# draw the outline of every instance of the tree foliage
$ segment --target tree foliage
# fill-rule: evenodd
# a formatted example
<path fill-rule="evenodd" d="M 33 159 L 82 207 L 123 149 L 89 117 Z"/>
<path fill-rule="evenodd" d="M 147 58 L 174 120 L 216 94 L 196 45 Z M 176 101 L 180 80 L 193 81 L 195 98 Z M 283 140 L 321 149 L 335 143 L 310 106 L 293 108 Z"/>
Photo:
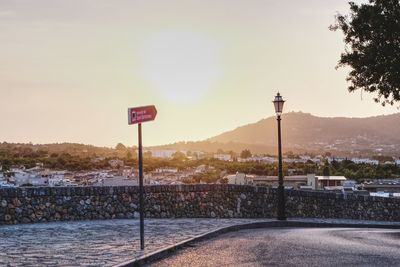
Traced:
<path fill-rule="evenodd" d="M 247 149 L 246 149 L 242 151 L 240 155 L 241 158 L 250 158 L 252 155 L 251 151 Z"/>
<path fill-rule="evenodd" d="M 369 3 L 359 5 L 350 1 L 350 15 L 344 15 L 340 14 L 336 16 L 336 24 L 331 26 L 331 30 L 335 30 L 340 29 L 344 34 L 344 41 L 346 45 L 345 52 L 342 53 L 337 67 L 349 66 L 351 69 L 347 78 L 350 83 L 348 90 L 352 92 L 359 89 L 368 92 L 376 94 L 374 100 L 381 103 L 383 105 L 388 104 L 393 105 L 395 102 L 400 101 L 400 5 L 399 0 L 369 0 Z"/>
<path fill-rule="evenodd" d="M 119 150 L 122 151 L 120 150 L 125 151 L 127 149 L 126 146 L 121 143 L 118 143 L 115 148 L 117 150 Z"/>
<path fill-rule="evenodd" d="M 323 171 L 323 176 L 330 176 L 330 170 L 329 166 L 324 166 Z"/>

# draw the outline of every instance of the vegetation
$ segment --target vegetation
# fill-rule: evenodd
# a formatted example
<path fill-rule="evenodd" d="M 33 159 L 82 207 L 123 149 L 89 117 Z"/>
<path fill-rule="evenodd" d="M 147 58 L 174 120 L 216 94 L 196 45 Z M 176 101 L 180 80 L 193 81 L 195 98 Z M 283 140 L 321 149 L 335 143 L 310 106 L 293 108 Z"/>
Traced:
<path fill-rule="evenodd" d="M 78 148 L 87 150 L 79 144 L 76 148 L 74 144 L 64 152 L 58 153 L 53 149 L 42 147 L 33 147 L 30 145 L 10 144 L 4 143 L 0 145 L 0 165 L 6 170 L 13 166 L 24 166 L 28 168 L 36 166 L 36 163 L 43 163 L 45 168 L 75 171 L 86 170 L 97 170 L 110 168 L 108 161 L 117 158 L 123 160 L 126 165 L 137 169 L 137 164 L 136 152 L 132 148 L 128 148 L 118 145 L 117 149 L 105 149 L 103 154 L 101 148 L 94 153 L 83 153 L 76 149 Z M 185 181 L 188 183 L 202 183 L 227 182 L 221 178 L 226 174 L 232 174 L 239 172 L 248 174 L 261 175 L 276 176 L 278 172 L 277 163 L 270 164 L 255 162 L 221 161 L 211 157 L 203 159 L 189 160 L 183 153 L 179 152 L 174 154 L 171 159 L 163 159 L 151 157 L 151 153 L 144 153 L 144 167 L 145 171 L 152 171 L 158 168 L 167 167 L 177 168 L 178 170 L 183 171 L 189 168 L 195 168 L 202 165 L 206 166 L 206 171 L 200 174 L 196 174 L 192 179 Z M 318 165 L 309 160 L 305 163 L 284 163 L 283 166 L 284 175 L 288 175 L 289 170 L 295 170 L 295 174 L 302 175 L 310 173 L 314 173 L 318 175 L 343 175 L 349 179 L 353 179 L 361 182 L 367 179 L 376 179 L 400 177 L 400 166 L 388 164 L 373 165 L 363 164 L 356 164 L 348 159 L 340 162 L 334 161 L 329 164 L 326 160 L 323 165 Z M 384 156 L 375 156 L 375 158 L 381 162 L 389 161 L 393 158 Z M 290 151 L 285 154 L 289 158 L 300 158 Z M 249 151 L 243 153 L 248 155 Z"/>
<path fill-rule="evenodd" d="M 344 41 L 346 45 L 346 50 L 341 55 L 339 62 L 338 67 L 348 66 L 352 69 L 346 79 L 352 83 L 348 88 L 350 92 L 354 91 L 358 89 L 377 94 L 375 101 L 383 104 L 393 104 L 400 99 L 400 2 L 397 0 L 369 0 L 369 3 L 359 5 L 350 1 L 350 15 L 348 16 L 339 14 L 336 18 L 336 24 L 330 27 L 334 30 L 340 29 L 344 34 Z"/>
<path fill-rule="evenodd" d="M 330 164 L 329 168 L 330 172 L 330 175 L 342 175 L 349 179 L 353 179 L 359 182 L 370 179 L 383 179 L 396 177 L 400 177 L 400 166 L 392 165 L 384 165 L 382 164 L 378 165 L 360 164 L 356 164 L 350 160 L 346 160 L 339 163 L 339 162 L 334 161 Z"/>
<path fill-rule="evenodd" d="M 252 156 L 251 151 L 247 149 L 246 149 L 242 151 L 240 155 L 241 158 L 248 158 Z"/>

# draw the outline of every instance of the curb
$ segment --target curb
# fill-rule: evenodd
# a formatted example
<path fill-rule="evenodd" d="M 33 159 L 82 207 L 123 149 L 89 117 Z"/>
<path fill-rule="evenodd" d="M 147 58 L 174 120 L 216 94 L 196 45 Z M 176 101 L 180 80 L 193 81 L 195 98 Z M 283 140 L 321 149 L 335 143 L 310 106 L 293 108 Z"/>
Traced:
<path fill-rule="evenodd" d="M 322 222 L 314 222 L 290 220 L 291 221 L 271 221 L 248 223 L 241 224 L 224 227 L 205 233 L 158 250 L 152 252 L 134 259 L 115 265 L 115 267 L 131 267 L 142 266 L 165 258 L 179 250 L 189 247 L 195 243 L 213 238 L 225 233 L 248 229 L 270 228 L 291 227 L 303 227 L 334 228 L 372 228 L 395 229 L 400 229 L 400 224 L 386 224 L 372 223 L 374 224 L 350 222 L 346 223 Z"/>

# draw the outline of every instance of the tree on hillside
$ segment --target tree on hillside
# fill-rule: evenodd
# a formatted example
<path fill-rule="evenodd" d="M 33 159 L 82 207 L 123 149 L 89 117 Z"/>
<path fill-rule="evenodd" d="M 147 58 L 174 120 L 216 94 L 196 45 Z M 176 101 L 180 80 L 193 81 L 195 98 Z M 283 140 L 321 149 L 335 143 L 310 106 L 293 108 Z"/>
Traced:
<path fill-rule="evenodd" d="M 172 156 L 172 158 L 175 160 L 182 160 L 186 159 L 186 155 L 182 152 L 180 151 L 175 152 Z"/>
<path fill-rule="evenodd" d="M 330 176 L 330 167 L 328 166 L 324 166 L 323 171 L 323 176 Z"/>
<path fill-rule="evenodd" d="M 128 150 L 125 157 L 127 160 L 133 159 L 133 153 L 132 155 L 131 151 Z"/>
<path fill-rule="evenodd" d="M 232 150 L 231 150 L 227 152 L 229 153 L 227 154 L 230 154 L 232 158 L 236 158 L 237 157 L 237 153 Z"/>
<path fill-rule="evenodd" d="M 127 149 L 126 146 L 121 143 L 118 143 L 115 148 L 117 150 L 121 151 L 125 151 Z"/>
<path fill-rule="evenodd" d="M 241 158 L 248 158 L 252 156 L 252 154 L 250 150 L 246 149 L 242 151 L 240 155 Z"/>
<path fill-rule="evenodd" d="M 336 23 L 329 28 L 335 31 L 339 28 L 344 34 L 344 41 L 346 45 L 345 52 L 342 54 L 337 67 L 349 66 L 351 70 L 348 75 L 347 79 L 350 83 L 348 90 L 352 92 L 359 89 L 368 92 L 377 94 L 374 99 L 377 103 L 393 105 L 396 101 L 400 101 L 400 4 L 399 0 L 369 0 L 369 3 L 359 5 L 350 1 L 350 15 L 337 14 L 336 19 Z"/>

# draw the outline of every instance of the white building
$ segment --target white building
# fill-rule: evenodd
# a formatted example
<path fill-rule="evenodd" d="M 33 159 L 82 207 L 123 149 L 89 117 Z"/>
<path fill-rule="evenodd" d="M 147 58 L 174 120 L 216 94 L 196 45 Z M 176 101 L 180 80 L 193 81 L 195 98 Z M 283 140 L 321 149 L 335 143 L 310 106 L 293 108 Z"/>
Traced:
<path fill-rule="evenodd" d="M 228 175 L 224 177 L 228 179 L 228 184 L 244 185 L 249 184 L 249 178 L 246 174 L 242 173 L 237 173 L 233 175 Z"/>
<path fill-rule="evenodd" d="M 125 177 L 129 177 L 127 178 L 134 177 L 134 175 L 135 173 L 133 168 L 124 168 L 122 171 L 122 176 Z"/>
<path fill-rule="evenodd" d="M 48 185 L 48 177 L 42 177 L 44 176 L 30 174 L 24 171 L 20 170 L 18 170 L 18 171 L 14 169 L 14 173 L 10 180 L 13 181 L 16 186 L 28 185 L 37 186 L 44 186 Z"/>
<path fill-rule="evenodd" d="M 51 186 L 60 186 L 64 185 L 64 181 L 65 173 L 67 172 L 63 171 L 57 171 L 53 173 L 48 177 L 48 185 Z"/>
<path fill-rule="evenodd" d="M 342 185 L 343 185 L 343 188 L 344 192 L 349 192 L 356 191 L 357 189 L 357 182 L 353 180 L 346 180 L 348 181 L 344 181 Z"/>
<path fill-rule="evenodd" d="M 176 168 L 168 167 L 164 167 L 162 168 L 158 168 L 154 171 L 157 173 L 178 173 L 178 169 Z"/>
<path fill-rule="evenodd" d="M 91 163 L 98 163 L 104 160 L 106 158 L 104 157 L 95 157 L 97 158 L 93 158 L 91 159 Z"/>
<path fill-rule="evenodd" d="M 357 164 L 363 164 L 378 165 L 379 163 L 379 161 L 377 160 L 373 160 L 366 158 L 353 158 L 350 160 Z"/>
<path fill-rule="evenodd" d="M 275 158 L 266 156 L 251 156 L 253 157 L 245 158 L 238 158 L 238 162 L 260 162 L 269 163 L 273 163 L 279 161 Z"/>
<path fill-rule="evenodd" d="M 343 188 L 343 184 L 347 179 L 346 177 L 342 176 L 316 176 L 313 174 L 307 174 L 307 186 L 310 189 L 316 190 L 325 189 L 338 189 L 342 190 Z M 306 187 L 301 187 L 305 189 Z"/>
<path fill-rule="evenodd" d="M 48 178 L 46 177 L 42 177 L 38 176 L 40 177 L 34 177 L 30 178 L 28 184 L 31 184 L 33 186 L 47 186 L 48 184 Z"/>
<path fill-rule="evenodd" d="M 300 155 L 300 159 L 305 160 L 306 161 L 311 159 L 311 157 L 307 155 Z"/>
<path fill-rule="evenodd" d="M 232 159 L 231 155 L 229 154 L 214 154 L 214 158 L 219 160 L 226 161 L 231 161 Z"/>
<path fill-rule="evenodd" d="M 333 158 L 329 157 L 327 159 L 330 164 L 334 161 L 339 162 L 339 163 L 345 160 L 345 158 L 339 157 L 331 157 Z"/>
<path fill-rule="evenodd" d="M 4 176 L 2 172 L 0 172 L 0 188 L 3 187 L 7 187 L 11 186 L 7 181 Z"/>
<path fill-rule="evenodd" d="M 312 158 L 314 159 L 309 159 L 316 164 L 321 164 L 321 159 L 319 158 Z"/>
<path fill-rule="evenodd" d="M 159 158 L 172 158 L 173 156 L 177 151 L 175 150 L 152 150 L 150 151 L 152 156 L 152 157 Z"/>
<path fill-rule="evenodd" d="M 207 171 L 208 167 L 206 165 L 202 164 L 202 165 L 197 166 L 194 171 L 195 174 L 203 173 Z"/>

